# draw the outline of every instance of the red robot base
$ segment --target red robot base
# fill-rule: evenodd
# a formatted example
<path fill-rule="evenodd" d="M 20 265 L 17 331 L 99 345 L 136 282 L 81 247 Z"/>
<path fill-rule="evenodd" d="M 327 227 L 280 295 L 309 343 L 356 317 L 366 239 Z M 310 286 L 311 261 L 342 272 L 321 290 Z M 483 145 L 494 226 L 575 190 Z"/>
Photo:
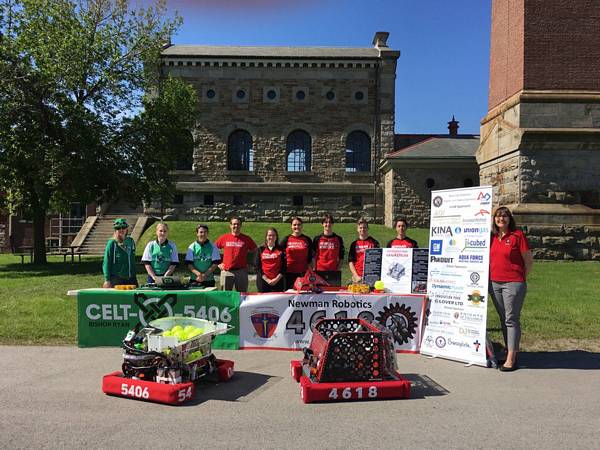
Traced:
<path fill-rule="evenodd" d="M 304 360 L 291 360 L 291 375 L 300 385 L 301 397 L 304 403 L 320 402 L 410 398 L 410 382 L 402 377 L 395 368 L 395 355 L 388 330 L 376 326 L 361 319 L 322 319 L 315 325 L 310 346 L 304 349 Z"/>
<path fill-rule="evenodd" d="M 396 373 L 397 380 L 381 381 L 337 382 L 313 382 L 307 377 L 302 375 L 302 361 L 294 359 L 291 363 L 292 377 L 299 382 L 301 399 L 305 403 L 366 400 L 389 399 L 403 399 L 410 398 L 410 382 Z"/>
<path fill-rule="evenodd" d="M 102 382 L 102 389 L 105 394 L 127 398 L 173 405 L 180 405 L 194 398 L 196 390 L 196 383 L 190 381 L 172 384 L 157 382 L 125 377 L 122 372 L 118 371 L 105 375 Z M 216 379 L 221 382 L 230 380 L 234 374 L 234 362 L 229 360 L 224 360 L 216 359 Z"/>

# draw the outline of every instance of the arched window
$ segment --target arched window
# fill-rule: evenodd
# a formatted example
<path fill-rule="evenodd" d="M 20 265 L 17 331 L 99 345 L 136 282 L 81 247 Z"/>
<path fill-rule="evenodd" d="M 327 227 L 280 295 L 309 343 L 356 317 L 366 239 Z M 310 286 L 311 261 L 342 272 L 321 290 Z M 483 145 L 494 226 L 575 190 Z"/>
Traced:
<path fill-rule="evenodd" d="M 311 138 L 309 134 L 302 130 L 296 130 L 289 134 L 286 145 L 287 165 L 287 171 L 292 172 L 308 172 L 311 168 Z"/>
<path fill-rule="evenodd" d="M 237 130 L 232 132 L 228 140 L 228 153 L 227 166 L 228 170 L 253 171 L 253 160 L 252 137 L 246 130 Z"/>
<path fill-rule="evenodd" d="M 192 133 L 188 130 L 182 130 L 181 134 L 177 135 L 178 143 L 176 144 L 177 152 L 175 167 L 176 170 L 192 170 L 193 162 L 194 143 L 194 139 Z"/>
<path fill-rule="evenodd" d="M 346 172 L 365 172 L 371 170 L 371 148 L 370 137 L 365 133 L 361 131 L 353 131 L 348 136 L 346 142 Z"/>

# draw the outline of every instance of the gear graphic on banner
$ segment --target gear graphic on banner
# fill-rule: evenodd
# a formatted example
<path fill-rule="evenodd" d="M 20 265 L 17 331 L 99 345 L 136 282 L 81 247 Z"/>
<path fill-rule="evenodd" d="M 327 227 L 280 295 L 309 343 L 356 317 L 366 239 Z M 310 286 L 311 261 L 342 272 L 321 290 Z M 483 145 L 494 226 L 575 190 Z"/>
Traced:
<path fill-rule="evenodd" d="M 414 338 L 417 326 L 416 312 L 411 312 L 411 307 L 403 304 L 396 303 L 389 306 L 390 307 L 384 306 L 382 311 L 379 312 L 376 320 L 391 331 L 395 341 L 399 346 L 407 343 Z"/>

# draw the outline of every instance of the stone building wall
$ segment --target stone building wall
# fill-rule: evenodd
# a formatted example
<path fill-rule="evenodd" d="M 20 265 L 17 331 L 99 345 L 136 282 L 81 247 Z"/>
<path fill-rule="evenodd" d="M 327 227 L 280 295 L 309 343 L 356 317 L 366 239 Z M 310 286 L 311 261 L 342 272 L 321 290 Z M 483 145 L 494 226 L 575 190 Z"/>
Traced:
<path fill-rule="evenodd" d="M 386 209 L 386 223 L 391 227 L 396 216 L 405 216 L 408 220 L 411 227 L 429 227 L 431 196 L 431 191 L 464 187 L 466 179 L 472 181 L 474 186 L 479 185 L 478 170 L 474 161 L 469 167 L 449 168 L 419 168 L 409 167 L 401 169 L 396 168 L 389 171 L 386 175 L 386 182 L 392 181 L 392 187 L 389 191 L 386 183 L 386 197 L 391 197 L 391 214 Z M 433 180 L 435 184 L 430 189 L 425 182 L 429 179 Z"/>
<path fill-rule="evenodd" d="M 568 225 L 555 225 L 542 224 L 538 225 L 526 225 L 521 228 L 526 234 L 531 247 L 534 258 L 538 259 L 557 260 L 585 260 L 600 261 L 600 225 L 582 225 L 578 226 Z"/>
<path fill-rule="evenodd" d="M 393 150 L 396 63 L 399 53 L 386 47 L 387 33 L 377 33 L 373 43 L 376 47 L 356 49 L 174 46 L 164 49 L 162 74 L 181 77 L 194 86 L 198 94 L 198 120 L 192 132 L 195 144 L 192 170 L 176 170 L 178 192 L 172 212 L 180 217 L 223 218 L 236 212 L 251 220 L 283 220 L 294 213 L 318 221 L 326 211 L 344 221 L 353 221 L 364 215 L 373 220 L 382 221 L 383 195 L 373 193 L 379 178 L 378 166 L 384 155 Z M 309 133 L 311 141 L 311 164 L 307 171 L 288 171 L 286 145 L 289 134 L 297 129 Z M 228 137 L 236 130 L 246 130 L 252 137 L 252 170 L 229 170 L 228 165 Z M 370 140 L 370 170 L 355 172 L 346 170 L 346 139 L 353 130 L 366 133 Z M 303 92 L 303 99 L 296 96 L 299 91 Z"/>
<path fill-rule="evenodd" d="M 207 221 L 221 221 L 234 215 L 238 215 L 248 221 L 287 222 L 295 215 L 299 215 L 307 222 L 320 222 L 324 214 L 332 214 L 337 222 L 356 222 L 359 218 L 364 217 L 370 221 L 381 221 L 383 214 L 382 195 L 378 192 L 376 205 L 374 193 L 366 191 L 362 194 L 326 194 L 314 192 L 302 194 L 303 206 L 294 205 L 294 194 L 262 193 L 226 194 L 214 193 L 212 205 L 204 205 L 204 193 L 191 192 L 186 195 L 185 205 L 173 205 L 165 213 L 175 215 L 182 220 Z M 157 210 L 149 208 L 148 213 L 157 213 Z"/>

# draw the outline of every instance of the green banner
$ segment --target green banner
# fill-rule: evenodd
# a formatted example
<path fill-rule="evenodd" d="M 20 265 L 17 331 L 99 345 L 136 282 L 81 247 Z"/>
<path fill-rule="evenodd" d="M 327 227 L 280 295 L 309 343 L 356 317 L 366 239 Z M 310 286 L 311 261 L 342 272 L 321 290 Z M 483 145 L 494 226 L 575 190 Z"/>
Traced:
<path fill-rule="evenodd" d="M 233 291 L 161 291 L 139 290 L 126 291 L 95 289 L 78 291 L 77 299 L 78 309 L 78 347 L 111 346 L 120 346 L 126 333 L 140 323 L 144 325 L 157 318 L 169 316 L 185 316 L 226 323 L 234 327 L 226 334 L 217 336 L 213 344 L 213 348 L 222 349 L 239 349 L 239 317 L 240 295 Z"/>

